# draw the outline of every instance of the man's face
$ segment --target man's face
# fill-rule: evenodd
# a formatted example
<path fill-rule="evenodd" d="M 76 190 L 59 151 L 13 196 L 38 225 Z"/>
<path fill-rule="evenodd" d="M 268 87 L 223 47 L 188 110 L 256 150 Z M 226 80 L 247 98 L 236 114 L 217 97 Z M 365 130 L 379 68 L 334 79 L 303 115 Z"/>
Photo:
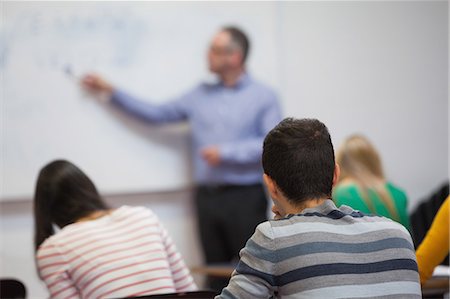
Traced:
<path fill-rule="evenodd" d="M 220 75 L 221 74 L 229 69 L 233 66 L 237 50 L 232 48 L 231 42 L 231 38 L 229 32 L 221 31 L 214 36 L 210 45 L 208 53 L 208 57 L 209 69 L 212 72 Z"/>

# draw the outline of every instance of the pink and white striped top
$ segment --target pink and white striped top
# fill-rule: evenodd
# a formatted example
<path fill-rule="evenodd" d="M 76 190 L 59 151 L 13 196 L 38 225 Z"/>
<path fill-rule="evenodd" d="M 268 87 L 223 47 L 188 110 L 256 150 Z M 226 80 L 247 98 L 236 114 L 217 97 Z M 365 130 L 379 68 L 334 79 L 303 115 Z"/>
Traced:
<path fill-rule="evenodd" d="M 51 298 L 115 298 L 196 290 L 196 286 L 183 260 L 167 232 L 153 212 L 147 208 L 122 206 L 111 213 L 98 219 L 66 225 L 61 231 L 47 239 L 39 248 L 37 254 L 37 260 L 38 270 L 49 290 Z"/>

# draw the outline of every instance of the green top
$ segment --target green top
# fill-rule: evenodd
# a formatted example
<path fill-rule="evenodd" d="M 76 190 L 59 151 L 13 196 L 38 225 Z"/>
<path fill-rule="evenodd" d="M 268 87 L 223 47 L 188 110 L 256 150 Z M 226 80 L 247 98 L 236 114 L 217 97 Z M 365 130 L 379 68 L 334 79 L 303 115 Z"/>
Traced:
<path fill-rule="evenodd" d="M 364 201 L 362 197 L 358 186 L 354 183 L 345 183 L 337 185 L 334 189 L 332 198 L 337 207 L 344 205 L 349 206 L 364 213 L 375 214 L 387 217 L 388 218 L 394 219 L 394 216 L 389 211 L 378 194 L 372 190 L 369 189 L 368 195 L 376 211 L 370 211 L 369 208 Z M 390 183 L 386 183 L 386 187 L 393 200 L 399 216 L 399 222 L 409 230 L 410 226 L 409 221 L 409 217 L 407 211 L 407 197 L 404 191 L 396 187 Z"/>

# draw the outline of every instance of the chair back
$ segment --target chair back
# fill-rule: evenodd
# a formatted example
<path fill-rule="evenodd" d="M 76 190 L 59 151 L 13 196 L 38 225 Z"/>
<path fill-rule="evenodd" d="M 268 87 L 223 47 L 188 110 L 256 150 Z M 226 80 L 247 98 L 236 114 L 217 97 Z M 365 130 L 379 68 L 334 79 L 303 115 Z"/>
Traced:
<path fill-rule="evenodd" d="M 24 284 L 20 281 L 16 279 L 0 279 L 0 299 L 25 299 L 26 297 L 26 288 Z"/>
<path fill-rule="evenodd" d="M 440 207 L 448 196 L 449 194 L 449 183 L 447 182 L 436 190 L 429 196 L 426 198 L 421 200 L 420 204 L 418 205 L 410 216 L 411 228 L 411 234 L 416 248 L 420 245 L 427 233 Z M 441 264 L 449 266 L 449 257 L 448 255 Z"/>
<path fill-rule="evenodd" d="M 191 292 L 183 292 L 166 294 L 146 295 L 147 296 L 132 297 L 122 298 L 125 299 L 189 299 L 187 298 L 194 299 L 212 299 L 217 295 L 216 292 L 212 291 L 193 291 Z"/>

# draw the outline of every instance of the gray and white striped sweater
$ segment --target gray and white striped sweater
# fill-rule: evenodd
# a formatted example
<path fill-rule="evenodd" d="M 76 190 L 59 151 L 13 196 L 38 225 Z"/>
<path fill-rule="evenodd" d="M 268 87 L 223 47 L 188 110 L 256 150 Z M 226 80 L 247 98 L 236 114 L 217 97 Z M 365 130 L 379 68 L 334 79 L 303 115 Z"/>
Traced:
<path fill-rule="evenodd" d="M 366 215 L 343 205 L 338 209 L 330 199 L 320 206 L 304 210 L 301 214 L 289 216 L 283 219 L 266 221 L 258 226 L 255 232 L 240 253 L 241 259 L 228 285 L 216 299 L 221 298 L 328 298 L 422 298 L 413 244 L 409 232 L 401 225 L 386 218 L 372 215 Z"/>

